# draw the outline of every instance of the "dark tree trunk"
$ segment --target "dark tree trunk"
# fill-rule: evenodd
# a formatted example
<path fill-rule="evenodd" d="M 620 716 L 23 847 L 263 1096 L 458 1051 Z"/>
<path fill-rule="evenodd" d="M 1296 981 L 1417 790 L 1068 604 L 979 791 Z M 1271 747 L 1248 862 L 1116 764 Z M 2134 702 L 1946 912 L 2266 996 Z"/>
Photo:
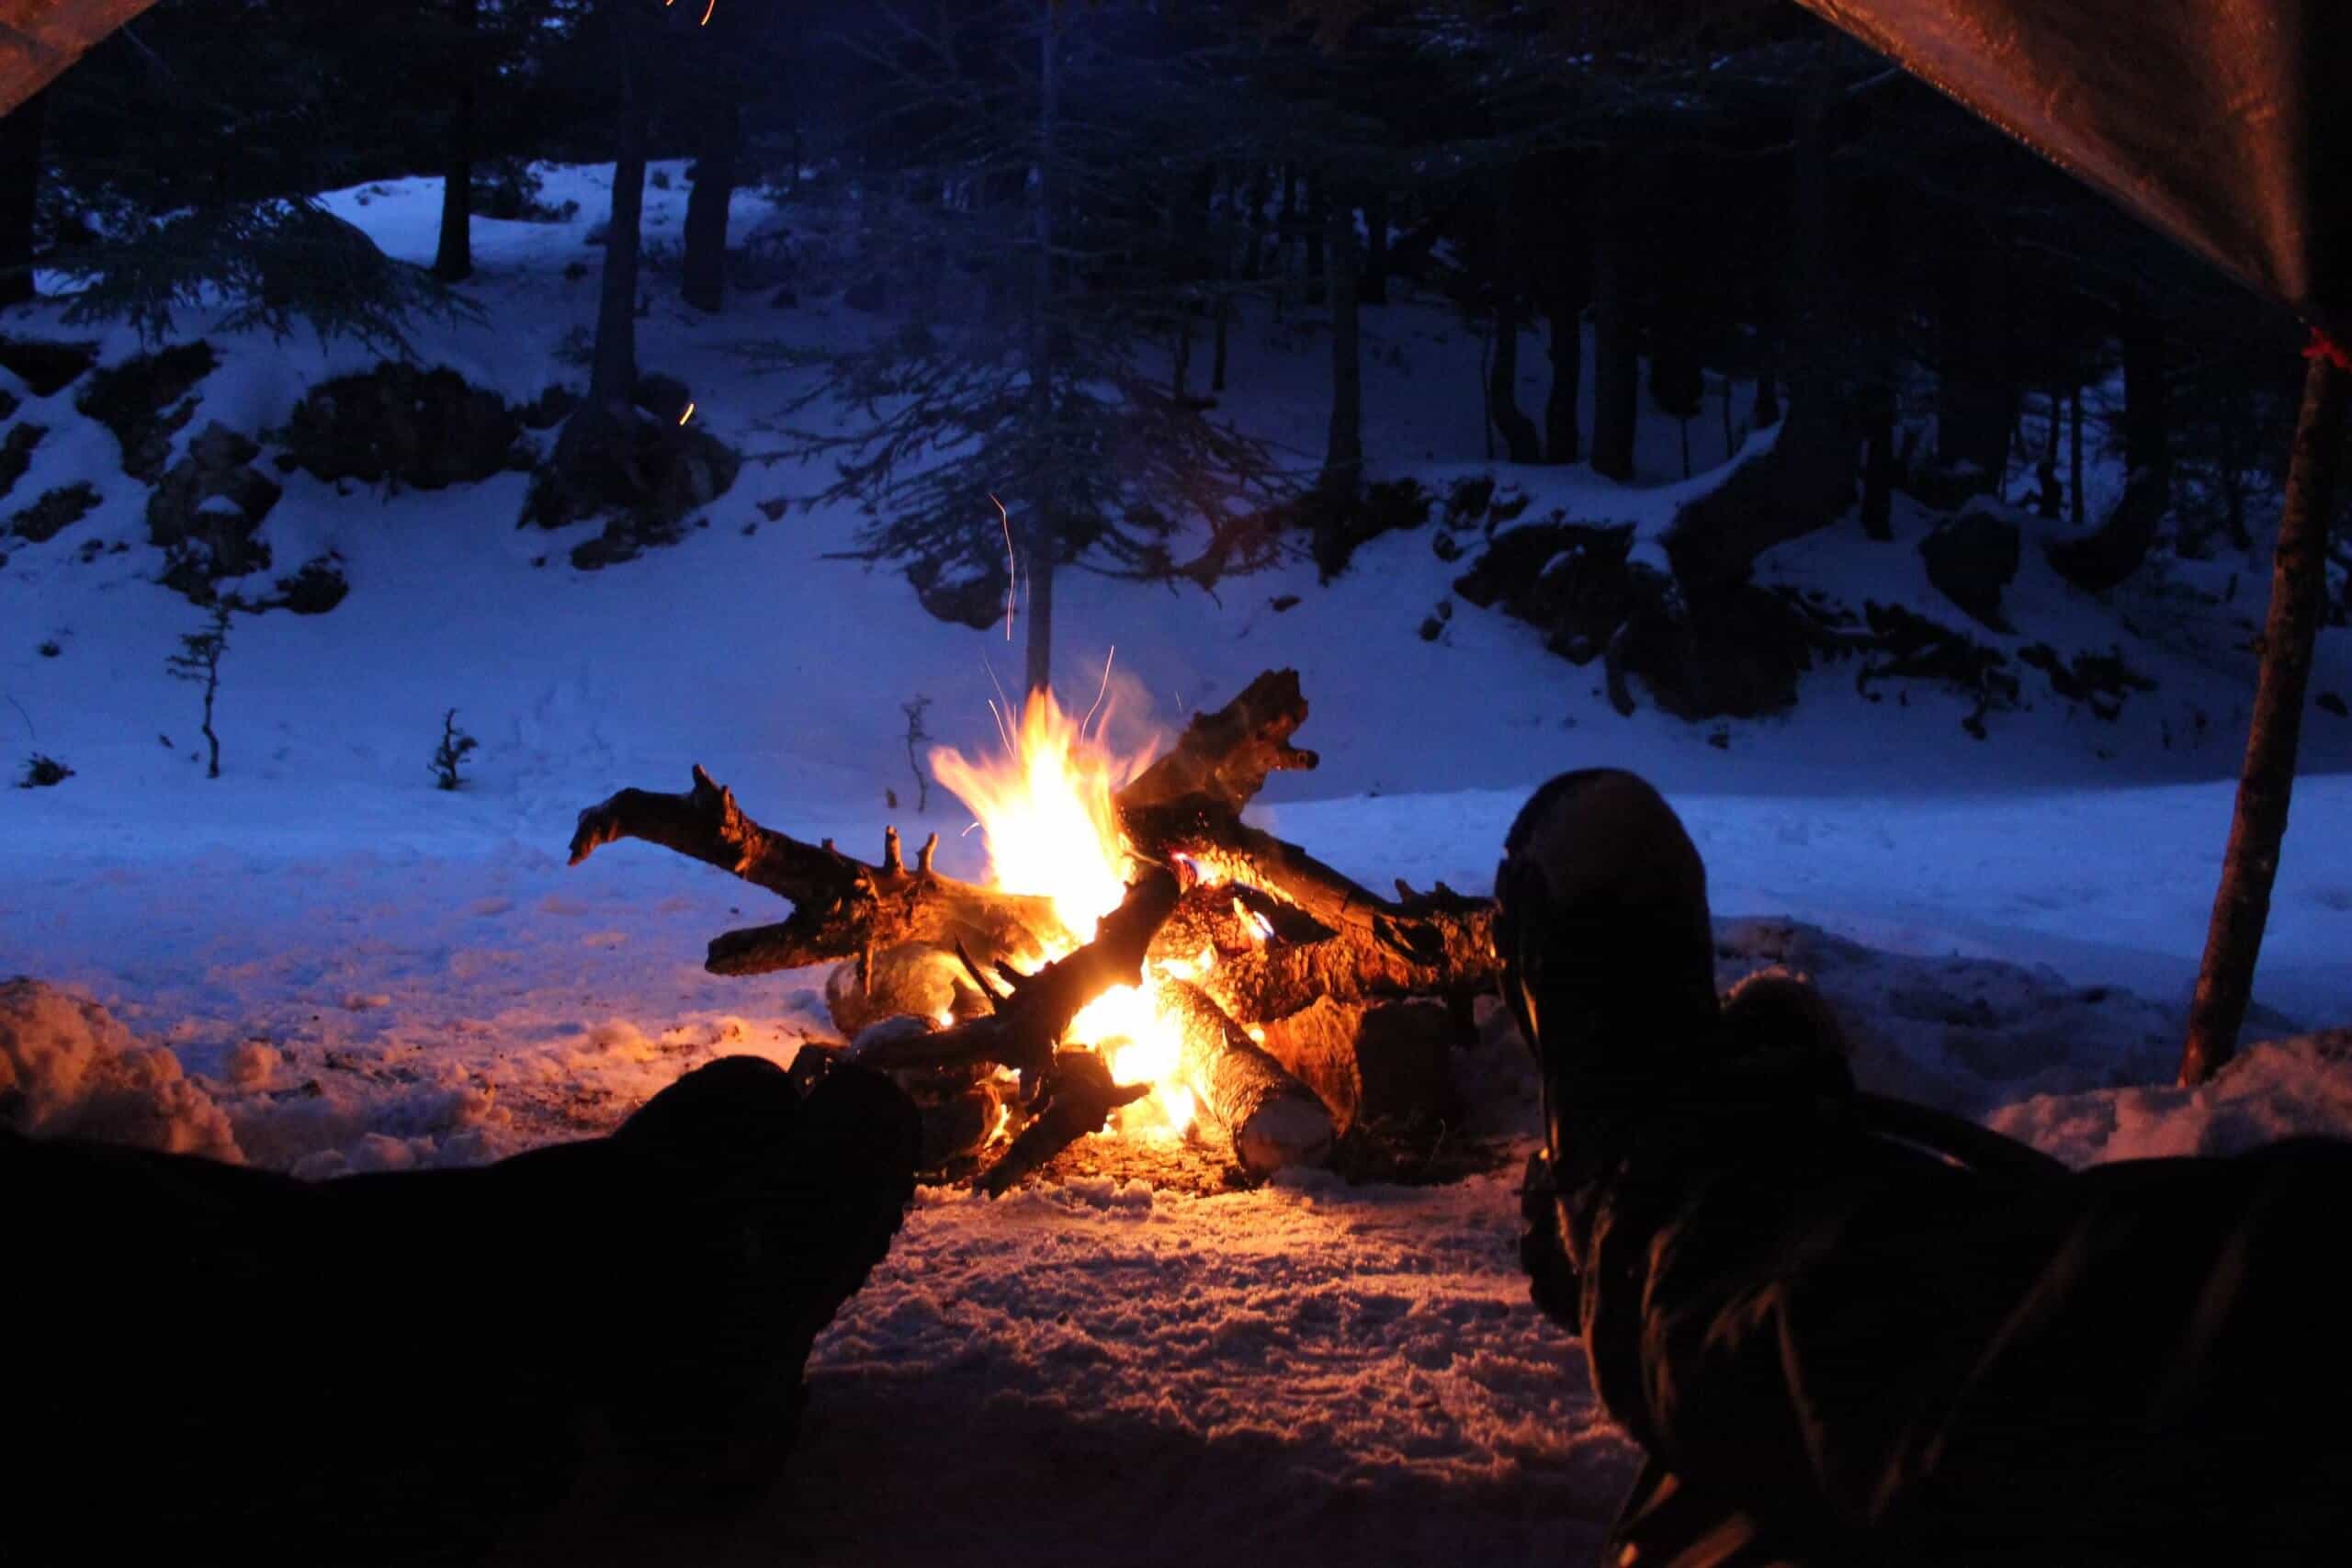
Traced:
<path fill-rule="evenodd" d="M 1044 502 L 1033 506 L 1025 529 L 1028 594 L 1024 684 L 1029 694 L 1050 692 L 1054 596 L 1062 543 L 1056 468 L 1058 460 L 1054 355 L 1056 186 L 1051 175 L 1057 163 L 1058 119 L 1058 34 L 1053 7 L 1046 6 L 1040 20 L 1038 152 L 1033 210 L 1034 268 L 1028 348 L 1033 447 L 1038 454 Z"/>
<path fill-rule="evenodd" d="M 2132 304 L 2122 326 L 2125 389 L 2124 427 L 2127 475 L 2124 491 L 2094 535 L 2056 544 L 2046 552 L 2053 567 L 2077 586 L 2097 593 L 2109 591 L 2137 571 L 2149 556 L 2169 508 L 2171 469 L 2167 361 L 2163 324 L 2142 302 Z"/>
<path fill-rule="evenodd" d="M 741 110 L 731 80 L 718 86 L 718 100 L 709 106 L 684 221 L 681 295 L 688 305 L 707 312 L 719 312 L 724 303 L 728 226 L 741 143 Z"/>
<path fill-rule="evenodd" d="M 1632 280 L 1625 276 L 1628 263 L 1621 230 L 1624 217 L 1606 189 L 1595 205 L 1593 267 L 1595 412 L 1591 438 L 1591 467 L 1596 472 L 1623 483 L 1633 479 L 1639 389 L 1639 342 Z M 1604 186 L 1618 177 L 1612 171 L 1603 175 Z"/>
<path fill-rule="evenodd" d="M 1221 291 L 1213 305 L 1214 338 L 1210 391 L 1214 394 L 1221 394 L 1226 390 L 1228 356 L 1228 343 L 1233 305 L 1229 296 Z"/>
<path fill-rule="evenodd" d="M 47 96 L 45 90 L 33 96 L 0 119 L 0 305 L 19 303 L 35 298 L 33 253 Z"/>
<path fill-rule="evenodd" d="M 1263 269 L 1269 205 L 1272 199 L 1272 172 L 1269 165 L 1260 164 L 1253 170 L 1249 185 L 1248 241 L 1244 255 L 1242 276 L 1245 280 L 1254 282 L 1260 279 Z"/>
<path fill-rule="evenodd" d="M 1542 461 L 1543 454 L 1534 424 L 1518 407 L 1515 400 L 1521 325 L 1520 305 L 1516 296 L 1507 290 L 1498 296 L 1494 311 L 1495 344 L 1487 391 L 1489 418 L 1504 441 L 1508 461 L 1531 465 Z"/>
<path fill-rule="evenodd" d="M 1363 474 L 1360 305 L 1356 286 L 1358 261 L 1353 215 L 1350 203 L 1343 197 L 1327 201 L 1326 221 L 1329 230 L 1329 296 L 1332 312 L 1332 404 L 1321 486 L 1331 497 L 1351 500 L 1359 493 Z"/>
<path fill-rule="evenodd" d="M 1034 512 L 1026 533 L 1028 546 L 1023 571 L 1027 586 L 1024 688 L 1031 694 L 1050 691 L 1054 602 L 1060 548 L 1060 531 L 1055 513 L 1042 508 Z"/>
<path fill-rule="evenodd" d="M 1387 304 L 1388 245 L 1391 216 L 1389 194 L 1384 186 L 1369 192 L 1364 197 L 1365 247 L 1358 282 L 1359 296 L 1362 303 L 1378 306 Z"/>
<path fill-rule="evenodd" d="M 1972 467 L 1982 474 L 1981 490 L 1998 492 L 2004 481 L 2018 400 L 2017 385 L 2008 362 L 2004 290 L 2005 251 L 1998 240 L 1969 223 L 1959 231 L 1963 237 L 1949 258 L 1938 301 L 1937 460 L 1946 468 Z"/>
<path fill-rule="evenodd" d="M 1330 200 L 1329 174 L 1318 171 L 1307 182 L 1307 208 L 1306 228 L 1306 298 L 1309 304 L 1323 304 L 1328 284 L 1326 240 L 1329 210 L 1340 204 Z"/>
<path fill-rule="evenodd" d="M 2222 874 L 2194 997 L 2179 1077 L 2184 1086 L 2204 1082 L 2232 1057 L 2246 1013 L 2286 828 L 2315 636 L 2324 613 L 2328 534 L 2344 445 L 2344 410 L 2352 378 L 2323 357 L 2314 357 L 2307 373 L 2283 506 L 2254 710 Z"/>
<path fill-rule="evenodd" d="M 1866 390 L 1860 410 L 1865 445 L 1859 516 L 1865 536 L 1883 542 L 1892 540 L 1891 507 L 1895 467 L 1894 440 L 1894 400 L 1890 388 L 1875 384 Z"/>
<path fill-rule="evenodd" d="M 1281 169 L 1281 197 L 1276 219 L 1277 272 L 1286 272 L 1292 247 L 1296 242 L 1299 215 L 1298 199 L 1299 175 L 1295 165 L 1285 163 Z"/>
<path fill-rule="evenodd" d="M 2084 490 L 2084 437 L 2081 386 L 2077 383 L 2069 390 L 2069 461 L 2068 502 L 2071 522 L 2078 528 L 2086 521 L 2086 504 Z"/>
<path fill-rule="evenodd" d="M 2057 476 L 2061 427 L 2063 421 L 2063 403 L 2054 388 L 2048 395 L 2048 421 L 2042 455 L 2037 468 L 2037 510 L 2042 517 L 2054 521 L 2061 515 L 2064 502 Z"/>
<path fill-rule="evenodd" d="M 1580 302 L 1569 298 L 1555 298 L 1548 310 L 1550 364 L 1552 378 L 1544 412 L 1544 459 L 1551 464 L 1573 464 L 1581 458 L 1578 411 L 1581 374 L 1582 341 Z"/>
<path fill-rule="evenodd" d="M 1894 236 L 1893 193 L 1884 180 L 1857 183 L 1848 202 L 1858 238 L 1849 274 L 1854 280 L 1843 315 L 1861 368 L 1854 401 L 1857 423 L 1864 445 L 1859 517 L 1865 536 L 1883 542 L 1892 540 L 1892 498 L 1898 465 L 1895 448 L 1898 369 L 1896 346 L 1901 330 L 1900 309 L 1893 299 L 1891 280 L 1901 276 Z M 1813 177 L 1827 180 L 1826 166 Z"/>
<path fill-rule="evenodd" d="M 612 8 L 612 22 L 618 49 L 622 90 L 611 210 L 605 252 L 588 402 L 602 409 L 628 404 L 638 378 L 634 328 L 639 266 L 640 233 L 647 152 L 647 109 L 639 67 L 641 42 L 635 7 L 623 3 Z"/>
<path fill-rule="evenodd" d="M 2163 322 L 2143 306 L 2135 305 L 2123 326 L 2123 363 L 2125 380 L 2124 437 L 2127 469 L 2132 473 L 2154 472 L 2169 475 L 2171 467 L 2170 405 L 2165 333 Z"/>
<path fill-rule="evenodd" d="M 1755 429 L 1763 430 L 1777 424 L 1782 416 L 1778 389 L 1779 361 L 1777 338 L 1769 329 L 1759 334 L 1758 348 L 1758 366 L 1752 411 L 1752 423 Z"/>
<path fill-rule="evenodd" d="M 453 0 L 453 20 L 456 36 L 453 97 L 445 166 L 444 192 L 434 275 L 447 283 L 463 280 L 471 275 L 470 226 L 472 209 L 472 162 L 477 91 L 477 0 Z"/>

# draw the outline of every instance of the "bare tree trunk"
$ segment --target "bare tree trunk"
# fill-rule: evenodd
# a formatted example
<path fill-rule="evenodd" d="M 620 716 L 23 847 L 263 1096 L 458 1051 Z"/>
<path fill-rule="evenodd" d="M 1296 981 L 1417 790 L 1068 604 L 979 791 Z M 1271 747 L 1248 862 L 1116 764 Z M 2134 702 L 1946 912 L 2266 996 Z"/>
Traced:
<path fill-rule="evenodd" d="M 1287 274 L 1291 249 L 1297 236 L 1299 175 L 1295 164 L 1285 163 L 1281 169 L 1281 194 L 1275 226 L 1276 239 L 1275 268 L 1277 275 L 1276 300 L 1278 309 L 1286 293 Z"/>
<path fill-rule="evenodd" d="M 0 305 L 15 304 L 35 298 L 33 251 L 47 97 L 46 90 L 32 96 L 0 120 Z"/>
<path fill-rule="evenodd" d="M 1757 430 L 1768 429 L 1780 422 L 1782 412 L 1778 391 L 1779 360 L 1777 336 L 1769 329 L 1759 334 L 1759 360 L 1752 409 L 1752 425 Z"/>
<path fill-rule="evenodd" d="M 1388 243 L 1391 214 L 1389 192 L 1384 187 L 1375 187 L 1364 197 L 1366 240 L 1364 256 L 1359 282 L 1362 302 L 1370 305 L 1387 304 Z"/>
<path fill-rule="evenodd" d="M 1248 186 L 1249 212 L 1247 217 L 1248 237 L 1241 275 L 1246 281 L 1257 281 L 1262 274 L 1268 220 L 1267 209 L 1272 199 L 1272 172 L 1268 165 L 1259 164 L 1253 171 Z"/>
<path fill-rule="evenodd" d="M 2063 502 L 2057 478 L 2057 469 L 2063 407 L 2058 392 L 2053 387 L 2048 394 L 2048 417 L 2043 451 L 2037 468 L 2037 510 L 2045 519 L 2055 520 L 2061 515 Z"/>
<path fill-rule="evenodd" d="M 1623 483 L 1633 479 L 1639 389 L 1638 336 L 1630 281 L 1624 276 L 1625 260 L 1621 229 L 1623 220 L 1613 191 L 1620 174 L 1613 168 L 1604 168 L 1600 175 L 1600 194 L 1594 207 L 1593 282 L 1595 355 L 1595 409 L 1590 457 L 1593 471 Z"/>
<path fill-rule="evenodd" d="M 1582 336 L 1580 303 L 1556 297 L 1548 308 L 1549 354 L 1552 377 L 1544 411 L 1544 462 L 1558 465 L 1577 463 L 1580 456 L 1578 409 L 1581 376 Z"/>
<path fill-rule="evenodd" d="M 1329 271 L 1329 292 L 1332 313 L 1332 408 L 1320 486 L 1330 495 L 1352 500 L 1360 491 L 1363 474 L 1360 305 L 1356 286 L 1358 263 L 1353 215 L 1350 203 L 1343 198 L 1325 200 Z"/>
<path fill-rule="evenodd" d="M 1328 280 L 1326 247 L 1327 213 L 1336 204 L 1329 198 L 1328 173 L 1318 170 L 1307 181 L 1307 205 L 1306 227 L 1306 298 L 1308 304 L 1322 304 L 1326 298 Z"/>
<path fill-rule="evenodd" d="M 1037 454 L 1040 504 L 1033 506 L 1027 526 L 1028 618 L 1024 685 L 1030 694 L 1050 692 L 1053 601 L 1061 545 L 1059 496 L 1062 489 L 1058 465 L 1066 459 L 1055 430 L 1057 412 L 1054 392 L 1054 172 L 1057 158 L 1058 33 L 1052 0 L 1046 0 L 1040 10 L 1040 62 L 1038 142 L 1033 217 L 1035 252 L 1030 325 L 1029 360 L 1033 450 Z"/>
<path fill-rule="evenodd" d="M 2178 1074 L 2182 1085 L 2201 1084 L 2232 1057 L 2247 1008 L 2286 828 L 2312 658 L 2324 598 L 2328 533 L 2344 446 L 2344 412 L 2352 375 L 2316 355 L 2307 374 L 2275 555 L 2261 664 L 2243 770 Z"/>
<path fill-rule="evenodd" d="M 2071 522 L 2079 528 L 2086 520 L 2086 503 L 2084 491 L 2084 453 L 2082 390 L 2079 383 L 2070 389 L 2069 399 L 2070 444 L 2068 501 Z"/>
<path fill-rule="evenodd" d="M 1515 400 L 1521 331 L 1520 309 L 1516 296 L 1506 290 L 1498 297 L 1494 316 L 1495 346 L 1487 389 L 1488 415 L 1504 441 L 1508 461 L 1531 465 L 1542 461 L 1543 455 L 1534 424 L 1518 407 Z"/>
<path fill-rule="evenodd" d="M 1948 259 L 1937 299 L 1937 462 L 1949 468 L 1971 467 L 1982 476 L 1979 489 L 1999 495 L 2004 482 L 2018 395 L 2007 339 L 2006 250 L 2001 242 L 1975 222 L 1960 225 L 1959 241 Z"/>
<path fill-rule="evenodd" d="M 471 275 L 470 236 L 472 164 L 478 70 L 476 28 L 478 0 L 453 0 L 453 19 L 458 38 L 451 118 L 446 157 L 443 200 L 434 275 L 446 282 L 460 281 Z"/>
<path fill-rule="evenodd" d="M 1220 290 L 1214 306 L 1214 338 L 1210 391 L 1219 395 L 1226 390 L 1228 355 L 1229 328 L 1233 311 L 1233 304 L 1229 296 Z"/>
<path fill-rule="evenodd" d="M 1865 448 L 1859 516 L 1865 536 L 1876 541 L 1890 541 L 1893 537 L 1891 515 L 1894 466 L 1894 410 L 1892 388 L 1874 383 L 1864 394 L 1861 410 Z"/>
<path fill-rule="evenodd" d="M 684 220 L 681 295 L 689 306 L 707 312 L 719 312 L 724 301 L 728 228 L 741 141 L 741 111 L 732 77 L 718 85 L 718 101 L 709 106 Z"/>
<path fill-rule="evenodd" d="M 2142 301 L 2131 306 L 2122 328 L 2125 389 L 2124 424 L 2127 474 L 2125 491 L 2094 535 L 2060 541 L 2046 552 L 2053 566 L 2077 586 L 2095 592 L 2107 592 L 2137 571 L 2149 556 L 2169 508 L 2171 469 L 2168 367 L 2164 325 Z"/>
<path fill-rule="evenodd" d="M 611 213 L 607 230 L 588 402 L 596 407 L 625 406 L 634 394 L 637 374 L 634 325 L 639 267 L 640 236 L 647 151 L 647 111 L 639 64 L 640 46 L 635 6 L 616 3 L 611 11 L 622 89 Z"/>

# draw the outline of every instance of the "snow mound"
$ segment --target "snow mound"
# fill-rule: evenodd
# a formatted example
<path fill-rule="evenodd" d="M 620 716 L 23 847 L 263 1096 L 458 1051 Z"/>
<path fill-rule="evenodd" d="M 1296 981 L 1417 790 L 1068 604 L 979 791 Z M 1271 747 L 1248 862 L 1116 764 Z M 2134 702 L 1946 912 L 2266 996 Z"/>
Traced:
<path fill-rule="evenodd" d="M 2051 967 L 1982 957 L 1914 955 L 1865 946 L 1797 920 L 1744 918 L 1717 922 L 1718 980 L 1724 987 L 1756 970 L 1785 966 L 1814 981 L 1849 1034 L 1855 1075 L 1861 1087 L 1979 1119 L 2001 1106 L 2035 1095 L 2064 1095 L 2169 1078 L 2177 1063 L 2183 1025 L 2182 1010 L 2110 985 L 2075 985 Z"/>
<path fill-rule="evenodd" d="M 1989 1118 L 1991 1126 L 2076 1166 L 2146 1157 L 2234 1155 L 2280 1139 L 2314 1135 L 2352 1137 L 2352 1030 L 2339 1029 L 2260 1043 L 2244 1051 L 2209 1082 L 2193 1089 L 2169 1085 L 2112 1089 L 2068 1095 L 2042 1095 L 2003 1109 Z"/>
<path fill-rule="evenodd" d="M 141 1043 L 104 1008 L 28 977 L 0 983 L 0 1122 L 28 1135 L 84 1138 L 239 1163 L 243 1157 L 228 1116 L 205 1089 L 187 1077 L 175 1052 Z"/>

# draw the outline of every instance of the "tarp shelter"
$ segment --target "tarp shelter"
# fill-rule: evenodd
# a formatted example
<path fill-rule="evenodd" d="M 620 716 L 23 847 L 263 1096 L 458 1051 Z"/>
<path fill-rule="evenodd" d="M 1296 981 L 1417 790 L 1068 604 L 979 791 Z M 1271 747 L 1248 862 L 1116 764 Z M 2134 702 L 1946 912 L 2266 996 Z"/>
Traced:
<path fill-rule="evenodd" d="M 2340 340 L 2352 339 L 2352 5 L 2344 0 L 1800 0 L 1804 4 L 2170 236 Z"/>
<path fill-rule="evenodd" d="M 151 6 L 154 0 L 0 0 L 0 115 L 11 111 L 62 73 L 92 47 Z"/>
<path fill-rule="evenodd" d="M 2326 542 L 2352 370 L 2352 0 L 1799 0 L 1803 4 L 2104 193 L 2157 229 L 2302 317 L 2314 330 L 2276 554 L 2262 663 L 2239 790 L 2182 1062 L 2183 1081 L 2201 1081 L 2231 1055 L 2246 1008 L 2284 832 L 2311 661 L 2324 596 Z"/>

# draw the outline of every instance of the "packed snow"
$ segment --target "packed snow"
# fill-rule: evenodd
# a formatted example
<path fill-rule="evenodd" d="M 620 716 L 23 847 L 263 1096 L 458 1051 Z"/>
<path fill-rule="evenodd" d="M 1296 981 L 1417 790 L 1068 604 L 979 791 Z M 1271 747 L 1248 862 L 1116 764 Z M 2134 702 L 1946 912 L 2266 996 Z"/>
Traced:
<path fill-rule="evenodd" d="M 678 790 L 698 761 L 765 822 L 875 854 L 884 825 L 942 830 L 944 869 L 976 875 L 981 849 L 950 800 L 915 815 L 900 704 L 926 694 L 935 739 L 976 750 L 1018 649 L 925 615 L 896 574 L 834 558 L 860 521 L 852 509 L 762 510 L 816 488 L 811 475 L 755 462 L 684 543 L 595 573 L 565 564 L 584 532 L 517 531 L 524 475 L 434 492 L 372 493 L 293 473 L 263 529 L 281 572 L 332 549 L 353 591 L 330 615 L 239 619 L 222 669 L 222 778 L 203 778 L 194 693 L 164 668 L 201 614 L 157 582 L 139 484 L 100 425 L 0 373 L 46 437 L 10 503 L 85 479 L 101 503 L 51 541 L 0 544 L 0 735 L 74 769 L 58 786 L 0 792 L 0 972 L 47 983 L 0 989 L 0 1102 L 43 1131 L 90 1131 L 322 1176 L 481 1160 L 603 1128 L 697 1062 L 831 1038 L 819 972 L 730 981 L 700 967 L 711 934 L 777 917 L 760 891 L 640 844 L 564 865 L 574 814 L 621 785 Z M 1276 781 L 1258 818 L 1365 882 L 1486 887 L 1506 823 L 1534 783 L 1567 766 L 1630 766 L 1664 786 L 1707 858 L 1726 979 L 1775 962 L 1812 973 L 1851 1023 L 1865 1082 L 1975 1115 L 2074 1161 L 2224 1149 L 2290 1132 L 2352 1130 L 2352 1071 L 2341 1034 L 2352 967 L 2352 721 L 2313 711 L 2248 1035 L 2278 1037 L 2204 1089 L 2167 1088 L 2226 832 L 2266 576 L 2258 562 L 2170 563 L 2101 603 L 2072 592 L 2027 547 L 2010 639 L 2125 653 L 2159 684 L 2107 721 L 2047 692 L 1969 736 L 1967 699 L 1917 682 L 1872 701 L 1836 663 L 1814 671 L 1788 716 L 1689 727 L 1645 706 L 1628 718 L 1519 623 L 1462 605 L 1433 641 L 1416 632 L 1458 573 L 1411 531 L 1376 539 L 1329 586 L 1304 561 L 1204 593 L 1065 577 L 1055 614 L 1065 695 L 1111 692 L 1121 745 L 1137 750 L 1271 666 L 1299 669 L 1321 768 Z M 925 1562 L 1125 1561 L 1577 1561 L 1629 1478 L 1633 1451 L 1596 1410 L 1576 1348 L 1529 1308 L 1514 1256 L 1514 1167 L 1442 1188 L 1349 1187 L 1320 1176 L 1209 1197 L 1089 1177 L 989 1202 L 927 1190 L 889 1260 L 819 1348 L 810 1422 L 784 1488 L 727 1539 L 654 1540 L 581 1503 L 517 1560 L 868 1562 L 877 1528 Z M 1477 342 L 1440 304 L 1367 312 L 1367 443 L 1377 474 L 1498 475 L 1543 514 L 1657 527 L 1682 485 L 1672 423 L 1649 418 L 1640 485 L 1478 462 Z M 563 344 L 592 315 L 608 169 L 553 169 L 546 196 L 582 204 L 562 224 L 475 222 L 484 324 L 427 329 L 423 352 L 516 401 L 582 376 Z M 686 380 L 710 429 L 756 457 L 801 372 L 763 370 L 753 344 L 825 347 L 871 329 L 813 278 L 789 310 L 746 293 L 716 319 L 687 312 L 658 276 L 639 357 Z M 1322 342 L 1296 311 L 1237 333 L 1229 411 L 1311 465 L 1321 421 Z M 229 337 L 179 446 L 212 420 L 264 439 L 311 383 L 370 363 L 353 344 Z M 1960 620 L 1926 582 L 1907 503 L 1888 546 L 1832 530 L 1774 551 L 1767 578 Z M 329 203 L 400 257 L 430 257 L 439 187 L 428 179 L 340 193 Z M 1527 1138 L 1527 1074 L 1504 1030 L 1464 1063 L 1491 1132 Z M 823 267 L 826 210 L 785 195 L 745 194 L 734 220 Z M 436 791 L 426 761 L 447 708 L 481 741 L 461 792 Z M 686 188 L 675 164 L 645 209 L 653 254 L 674 242 Z M 2324 633 L 2316 690 L 2352 692 L 2352 637 Z M 1706 419 L 1692 433 L 1700 460 L 1718 463 L 1747 437 Z M 12 313 L 17 335 L 72 336 L 43 305 Z M 96 334 L 107 364 L 138 349 L 116 330 Z"/>

